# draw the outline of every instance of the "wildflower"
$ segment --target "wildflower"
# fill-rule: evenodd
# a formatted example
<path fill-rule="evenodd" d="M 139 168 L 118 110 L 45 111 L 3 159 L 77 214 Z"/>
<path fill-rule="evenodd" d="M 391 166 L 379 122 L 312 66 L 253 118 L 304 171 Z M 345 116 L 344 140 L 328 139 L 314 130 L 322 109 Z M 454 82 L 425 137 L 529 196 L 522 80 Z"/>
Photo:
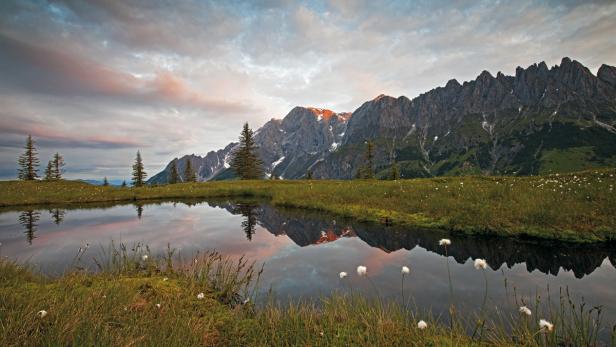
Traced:
<path fill-rule="evenodd" d="M 250 302 L 250 298 L 246 298 L 242 303 L 244 305 L 248 304 Z"/>
<path fill-rule="evenodd" d="M 420 320 L 417 325 L 418 329 L 422 330 L 427 328 L 427 323 L 425 321 L 421 320 Z"/>
<path fill-rule="evenodd" d="M 142 260 L 145 261 L 148 259 L 148 255 L 147 254 L 143 254 L 145 255 L 142 255 Z"/>
<path fill-rule="evenodd" d="M 342 279 L 346 277 L 347 277 L 348 274 L 345 272 L 340 272 L 339 274 L 339 278 Z"/>
<path fill-rule="evenodd" d="M 105 299 L 106 297 L 106 295 L 102 295 L 102 298 Z"/>
<path fill-rule="evenodd" d="M 482 259 L 479 258 L 474 261 L 474 266 L 477 270 L 482 269 L 486 269 L 487 267 L 487 262 L 483 259 Z"/>
<path fill-rule="evenodd" d="M 200 300 L 205 298 L 204 292 L 203 294 L 202 292 L 197 295 L 197 299 L 198 299 Z"/>
<path fill-rule="evenodd" d="M 532 314 L 531 310 L 527 307 L 526 306 L 522 306 L 519 308 L 519 312 L 528 316 L 531 316 Z"/>
<path fill-rule="evenodd" d="M 168 279 L 169 278 L 165 277 L 164 276 L 163 281 L 168 281 Z"/>
<path fill-rule="evenodd" d="M 545 333 L 553 331 L 554 327 L 554 325 L 548 321 L 544 319 L 539 320 L 539 324 L 541 331 Z"/>
<path fill-rule="evenodd" d="M 442 239 L 439 241 L 439 245 L 442 246 L 447 246 L 451 245 L 451 243 L 450 239 Z"/>
<path fill-rule="evenodd" d="M 322 331 L 318 334 L 322 337 L 324 336 L 324 332 Z"/>
<path fill-rule="evenodd" d="M 157 303 L 155 306 L 159 309 L 161 308 L 161 304 Z"/>
<path fill-rule="evenodd" d="M 361 265 L 357 267 L 357 274 L 360 276 L 366 276 L 367 274 L 367 267 L 362 265 Z"/>
<path fill-rule="evenodd" d="M 409 274 L 410 272 L 410 268 L 406 266 L 402 266 L 401 272 L 403 273 L 401 274 Z"/>
<path fill-rule="evenodd" d="M 42 310 L 37 312 L 37 316 L 41 317 L 39 318 L 43 318 L 49 313 L 46 310 Z"/>

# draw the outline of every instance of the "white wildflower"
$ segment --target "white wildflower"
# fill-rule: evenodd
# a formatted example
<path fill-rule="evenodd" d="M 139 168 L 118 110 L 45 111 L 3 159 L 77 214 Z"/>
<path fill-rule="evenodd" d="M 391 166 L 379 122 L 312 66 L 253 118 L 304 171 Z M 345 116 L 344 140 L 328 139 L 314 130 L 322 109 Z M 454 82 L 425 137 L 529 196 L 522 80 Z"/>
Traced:
<path fill-rule="evenodd" d="M 145 255 L 142 255 L 142 260 L 145 261 L 148 259 L 148 255 L 147 254 L 143 254 Z"/>
<path fill-rule="evenodd" d="M 531 316 L 532 314 L 531 310 L 527 307 L 526 306 L 522 306 L 519 308 L 519 312 L 528 316 Z"/>
<path fill-rule="evenodd" d="M 205 297 L 204 293 L 200 293 L 197 295 L 197 299 L 201 299 L 200 300 L 205 298 Z"/>
<path fill-rule="evenodd" d="M 37 312 L 37 316 L 41 318 L 43 318 L 49 313 L 45 310 L 41 310 Z"/>
<path fill-rule="evenodd" d="M 404 274 L 409 274 L 410 272 L 410 268 L 406 266 L 402 266 L 401 273 Z"/>
<path fill-rule="evenodd" d="M 425 321 L 421 320 L 420 320 L 417 325 L 418 329 L 422 330 L 427 328 L 427 323 Z"/>
<path fill-rule="evenodd" d="M 539 320 L 539 324 L 541 331 L 545 333 L 553 331 L 554 327 L 554 325 L 548 321 L 544 319 Z"/>
<path fill-rule="evenodd" d="M 479 258 L 474 261 L 474 266 L 477 270 L 482 269 L 486 269 L 487 267 L 487 262 L 483 259 L 482 259 Z"/>
<path fill-rule="evenodd" d="M 367 267 L 362 265 L 361 265 L 357 267 L 357 274 L 360 276 L 366 276 L 367 274 Z"/>
<path fill-rule="evenodd" d="M 161 308 L 161 304 L 157 303 L 155 306 L 159 309 Z"/>
<path fill-rule="evenodd" d="M 246 298 L 243 302 L 244 305 L 248 304 L 250 302 L 250 298 Z"/>
<path fill-rule="evenodd" d="M 168 281 L 168 279 L 169 278 L 165 277 L 164 276 L 163 281 Z"/>
<path fill-rule="evenodd" d="M 339 274 L 339 278 L 342 279 L 346 277 L 347 277 L 348 274 L 345 272 L 340 272 Z"/>
<path fill-rule="evenodd" d="M 439 240 L 439 245 L 442 246 L 447 246 L 451 245 L 451 243 L 450 239 L 443 239 Z"/>

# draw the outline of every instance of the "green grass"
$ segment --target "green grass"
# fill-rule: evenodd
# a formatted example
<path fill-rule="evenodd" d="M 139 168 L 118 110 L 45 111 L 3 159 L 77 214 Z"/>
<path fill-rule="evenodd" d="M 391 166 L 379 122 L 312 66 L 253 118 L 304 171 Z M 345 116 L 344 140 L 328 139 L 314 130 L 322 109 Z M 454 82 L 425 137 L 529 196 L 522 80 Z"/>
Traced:
<path fill-rule="evenodd" d="M 52 182 L 0 182 L 0 206 L 15 208 L 20 205 L 128 201 L 155 199 L 184 199 L 226 197 L 254 197 L 268 199 L 273 205 L 320 210 L 364 221 L 398 225 L 415 228 L 442 229 L 469 234 L 479 234 L 552 239 L 574 242 L 603 242 L 616 240 L 616 169 L 601 169 L 568 174 L 528 177 L 490 177 L 482 176 L 446 177 L 391 181 L 361 180 L 333 181 L 328 180 L 296 181 L 232 181 L 179 184 L 153 187 L 127 188 L 103 187 L 68 181 Z"/>
<path fill-rule="evenodd" d="M 480 314 L 465 318 L 454 318 L 450 325 L 426 312 L 405 308 L 399 304 L 364 298 L 353 292 L 334 294 L 315 303 L 301 302 L 279 305 L 271 301 L 257 305 L 244 299 L 253 297 L 260 273 L 255 265 L 243 259 L 233 260 L 216 253 L 204 253 L 187 260 L 178 260 L 170 250 L 165 257 L 142 259 L 150 251 L 139 245 L 130 250 L 122 246 L 118 249 L 110 248 L 109 257 L 96 274 L 76 270 L 58 278 L 47 278 L 34 274 L 30 269 L 0 258 L 0 346 L 72 345 L 77 346 L 112 345 L 133 346 L 440 346 L 518 346 L 596 345 L 598 331 L 605 328 L 596 309 L 577 308 L 574 303 L 561 298 L 560 305 L 548 310 L 541 310 L 538 299 L 531 318 L 518 314 L 517 305 L 512 308 L 501 307 L 502 314 L 495 320 L 482 319 Z M 539 318 L 550 319 L 555 325 L 555 331 L 541 334 L 537 324 Z M 424 331 L 417 328 L 418 320 L 425 320 L 429 326 Z M 44 309 L 48 314 L 42 318 L 36 313 Z M 204 298 L 198 299 L 198 293 L 204 293 Z"/>

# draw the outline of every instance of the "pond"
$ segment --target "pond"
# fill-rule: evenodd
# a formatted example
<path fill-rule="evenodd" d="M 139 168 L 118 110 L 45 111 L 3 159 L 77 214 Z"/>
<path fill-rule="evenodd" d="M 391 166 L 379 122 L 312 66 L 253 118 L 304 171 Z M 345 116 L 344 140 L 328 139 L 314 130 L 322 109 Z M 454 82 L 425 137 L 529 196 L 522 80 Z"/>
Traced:
<path fill-rule="evenodd" d="M 401 293 L 401 268 L 404 264 L 412 269 L 404 281 L 405 295 L 412 298 L 419 309 L 430 309 L 435 315 L 446 314 L 450 299 L 448 273 L 449 267 L 454 299 L 459 310 L 477 310 L 482 304 L 487 278 L 489 306 L 515 310 L 514 289 L 518 298 L 532 303 L 536 295 L 546 298 L 548 289 L 557 300 L 560 291 L 567 289 L 575 300 L 583 299 L 589 305 L 602 305 L 605 325 L 612 326 L 616 320 L 616 251 L 613 245 L 574 245 L 551 242 L 537 242 L 500 238 L 471 237 L 434 231 L 401 229 L 370 224 L 364 224 L 321 213 L 275 208 L 265 203 L 246 201 L 241 203 L 225 201 L 185 201 L 98 206 L 90 205 L 69 208 L 50 207 L 0 212 L 0 255 L 31 264 L 45 273 L 56 274 L 69 270 L 80 247 L 91 245 L 82 260 L 93 269 L 92 258 L 101 256 L 101 247 L 108 247 L 112 241 L 129 245 L 139 242 L 149 245 L 153 252 L 163 254 L 168 244 L 186 256 L 194 255 L 197 251 L 216 250 L 231 256 L 245 256 L 266 266 L 260 282 L 261 299 L 271 288 L 279 300 L 316 298 L 337 291 L 355 290 L 369 296 L 399 300 Z M 484 258 L 489 265 L 485 273 L 474 268 L 473 259 Z M 359 278 L 354 270 L 359 265 L 367 266 L 369 278 Z M 442 238 L 450 238 L 452 242 L 447 251 L 437 242 Z M 341 270 L 350 274 L 346 279 L 338 279 Z"/>

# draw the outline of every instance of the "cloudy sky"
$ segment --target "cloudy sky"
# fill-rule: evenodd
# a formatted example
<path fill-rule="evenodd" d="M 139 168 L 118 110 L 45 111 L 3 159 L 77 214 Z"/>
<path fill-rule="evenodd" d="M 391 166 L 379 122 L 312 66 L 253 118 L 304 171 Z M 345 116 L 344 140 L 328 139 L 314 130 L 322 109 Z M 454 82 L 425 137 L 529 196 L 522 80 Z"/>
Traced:
<path fill-rule="evenodd" d="M 463 81 L 474 79 L 482 70 L 513 74 L 516 66 L 526 66 L 542 61 L 554 66 L 564 55 L 580 61 L 595 73 L 602 63 L 616 66 L 616 1 L 565 1 L 343 1 L 205 1 L 107 0 L 25 1 L 0 0 L 0 179 L 15 178 L 17 157 L 29 132 L 37 141 L 43 164 L 56 150 L 65 155 L 68 178 L 128 178 L 136 150 L 141 150 L 149 175 L 155 174 L 173 157 L 191 153 L 203 154 L 235 140 L 244 120 L 256 129 L 271 118 L 281 118 L 295 105 L 321 107 L 350 112 L 379 94 L 414 96 L 446 83 L 451 77 Z"/>

